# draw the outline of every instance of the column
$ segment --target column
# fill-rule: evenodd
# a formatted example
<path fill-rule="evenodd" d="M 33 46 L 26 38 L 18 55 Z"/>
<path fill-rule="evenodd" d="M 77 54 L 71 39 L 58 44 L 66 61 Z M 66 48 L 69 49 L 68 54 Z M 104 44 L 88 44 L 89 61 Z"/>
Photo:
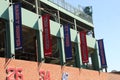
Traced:
<path fill-rule="evenodd" d="M 65 65 L 66 61 L 65 56 L 64 43 L 64 38 L 63 31 L 63 27 L 64 26 L 60 27 L 60 38 L 61 36 L 60 40 L 61 46 L 60 44 L 61 57 L 61 62 L 62 60 L 61 65 Z"/>
<path fill-rule="evenodd" d="M 93 69 L 99 71 L 101 67 L 100 64 L 100 62 L 98 49 L 97 45 L 98 47 L 97 41 L 95 45 L 95 50 L 91 55 L 92 63 Z"/>
<path fill-rule="evenodd" d="M 77 31 L 76 19 L 74 19 L 74 29 Z"/>
<path fill-rule="evenodd" d="M 79 67 L 82 68 L 83 66 L 82 60 L 81 53 L 80 40 L 80 36 L 78 31 L 77 36 L 78 46 L 77 44 L 78 48 L 78 54 L 76 55 L 78 55 Z"/>
<path fill-rule="evenodd" d="M 5 23 L 6 25 L 6 35 L 5 33 L 6 37 L 6 42 L 5 46 L 6 50 L 5 49 L 6 53 L 5 51 L 5 57 L 7 58 L 11 58 L 11 50 L 10 46 L 11 48 L 10 44 L 11 46 L 10 41 L 11 41 L 10 38 L 10 31 L 9 22 L 6 21 Z"/>
<path fill-rule="evenodd" d="M 60 14 L 59 10 L 57 11 L 58 17 L 57 15 L 58 19 L 58 23 L 60 23 Z"/>
<path fill-rule="evenodd" d="M 44 62 L 44 57 L 43 44 L 43 38 L 42 31 L 43 33 L 42 24 L 41 26 L 42 21 L 40 17 L 38 20 L 38 28 L 36 36 L 37 35 L 38 50 L 38 59 L 37 57 L 38 61 L 39 62 Z"/>
<path fill-rule="evenodd" d="M 78 44 L 75 44 L 75 60 L 76 66 L 74 66 L 80 68 L 81 67 L 80 62 L 80 58 L 79 53 Z"/>
<path fill-rule="evenodd" d="M 13 6 L 12 5 L 8 8 L 8 12 L 9 18 L 8 22 L 6 22 L 6 36 L 7 44 L 6 42 L 7 46 L 6 44 L 7 50 L 7 57 L 10 58 L 15 58 L 15 50 L 14 37 L 14 31 L 13 18 Z M 9 24 L 8 25 L 8 23 L 9 23 Z"/>
<path fill-rule="evenodd" d="M 35 0 L 35 3 L 36 13 L 39 14 L 38 9 L 38 0 Z"/>

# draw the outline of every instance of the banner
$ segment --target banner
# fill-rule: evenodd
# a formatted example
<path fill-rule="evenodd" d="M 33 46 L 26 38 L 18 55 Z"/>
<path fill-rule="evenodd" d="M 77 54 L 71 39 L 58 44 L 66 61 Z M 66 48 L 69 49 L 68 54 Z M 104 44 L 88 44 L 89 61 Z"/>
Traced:
<path fill-rule="evenodd" d="M 52 54 L 52 48 L 51 41 L 52 43 L 50 36 L 50 15 L 48 14 L 46 14 L 42 16 L 43 30 L 43 37 L 44 51 L 44 55 L 47 56 L 51 56 Z"/>
<path fill-rule="evenodd" d="M 106 58 L 105 53 L 104 46 L 103 39 L 99 39 L 101 40 L 98 40 L 98 44 L 99 52 L 101 63 L 102 68 L 106 68 L 107 66 Z"/>
<path fill-rule="evenodd" d="M 16 51 L 17 50 L 22 48 L 22 25 L 21 12 L 21 4 L 19 3 L 15 3 L 17 4 L 13 4 L 13 10 L 14 24 L 14 32 L 15 46 Z"/>
<path fill-rule="evenodd" d="M 86 32 L 85 31 L 81 31 L 80 34 L 80 39 L 81 45 L 80 43 L 81 49 L 82 61 L 84 63 L 88 63 L 88 52 L 87 47 L 86 36 Z"/>
<path fill-rule="evenodd" d="M 72 59 L 72 54 L 71 41 L 70 33 L 70 29 L 69 25 L 64 25 L 64 41 L 65 49 L 66 59 Z"/>

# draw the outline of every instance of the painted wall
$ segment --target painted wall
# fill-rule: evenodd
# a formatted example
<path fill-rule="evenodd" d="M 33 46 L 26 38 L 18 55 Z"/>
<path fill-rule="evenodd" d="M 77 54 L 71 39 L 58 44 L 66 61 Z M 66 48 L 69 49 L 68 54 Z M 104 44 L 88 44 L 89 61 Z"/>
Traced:
<path fill-rule="evenodd" d="M 8 79 L 8 77 L 12 78 L 15 76 L 13 75 L 18 75 L 19 80 L 62 80 L 62 77 L 63 73 L 67 73 L 68 75 L 68 79 L 66 80 L 120 80 L 120 75 L 107 73 L 99 72 L 91 70 L 82 69 L 70 67 L 64 66 L 55 65 L 51 64 L 39 63 L 28 61 L 19 60 L 11 59 L 0 58 L 0 80 L 11 80 L 13 79 Z M 10 68 L 14 70 L 8 71 Z M 22 75 L 23 79 L 19 79 L 21 78 L 20 75 L 21 77 Z M 46 79 L 42 79 L 42 77 L 44 78 L 48 78 Z M 16 78 L 15 80 L 17 80 Z"/>

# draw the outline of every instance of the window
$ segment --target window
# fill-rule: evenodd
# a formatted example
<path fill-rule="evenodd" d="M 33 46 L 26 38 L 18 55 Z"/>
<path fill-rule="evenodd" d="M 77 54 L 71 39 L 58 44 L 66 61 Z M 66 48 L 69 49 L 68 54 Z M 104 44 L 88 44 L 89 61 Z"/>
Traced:
<path fill-rule="evenodd" d="M 54 36 L 51 36 L 52 42 L 52 56 L 48 57 L 45 57 L 45 62 L 47 63 L 56 64 L 60 64 L 60 48 L 59 47 L 61 46 L 57 45 L 60 43 L 58 39 L 60 39 Z"/>
<path fill-rule="evenodd" d="M 76 45 L 78 44 L 72 42 L 71 45 L 72 43 L 72 59 L 68 60 L 66 60 L 66 65 L 68 66 L 72 66 L 77 67 L 77 53 L 76 49 L 77 51 L 76 47 L 77 49 Z"/>
<path fill-rule="evenodd" d="M 28 60 L 33 61 L 37 61 L 37 57 L 36 48 L 36 31 L 35 30 L 25 26 L 23 26 L 22 29 L 22 44 L 23 48 L 19 50 L 16 50 L 15 58 L 16 57 L 18 59 Z"/>

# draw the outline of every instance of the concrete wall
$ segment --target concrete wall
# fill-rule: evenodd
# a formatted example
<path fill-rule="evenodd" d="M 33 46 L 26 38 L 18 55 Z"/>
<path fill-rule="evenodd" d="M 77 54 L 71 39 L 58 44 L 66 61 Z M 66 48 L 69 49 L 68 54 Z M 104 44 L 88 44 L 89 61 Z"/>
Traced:
<path fill-rule="evenodd" d="M 107 73 L 99 72 L 91 70 L 82 69 L 70 67 L 64 66 L 55 65 L 51 64 L 39 63 L 28 61 L 19 60 L 11 59 L 0 58 L 0 80 L 13 80 L 10 78 L 14 78 L 16 73 L 17 74 L 19 75 L 17 76 L 21 76 L 24 78 L 22 79 L 17 79 L 20 80 L 62 80 L 62 77 L 63 73 L 67 73 L 68 75 L 68 79 L 66 80 L 120 80 L 120 75 Z M 39 79 L 43 77 L 44 78 L 50 78 L 48 79 Z M 11 71 L 9 71 L 7 70 L 11 69 Z M 10 79 L 8 79 L 8 77 L 9 75 Z M 21 68 L 21 72 L 19 72 L 20 70 Z M 20 77 L 19 77 L 17 78 L 22 78 Z M 18 74 L 17 72 L 18 70 Z M 16 78 L 15 80 L 17 80 Z"/>

